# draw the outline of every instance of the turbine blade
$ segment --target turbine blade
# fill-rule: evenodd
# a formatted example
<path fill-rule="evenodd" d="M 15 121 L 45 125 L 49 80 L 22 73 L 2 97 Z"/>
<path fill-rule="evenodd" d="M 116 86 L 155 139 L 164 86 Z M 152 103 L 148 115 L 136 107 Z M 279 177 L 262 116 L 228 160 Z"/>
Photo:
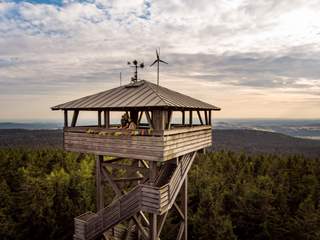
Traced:
<path fill-rule="evenodd" d="M 156 51 L 157 59 L 159 59 L 159 54 L 157 48 Z"/>
<path fill-rule="evenodd" d="M 154 65 L 158 60 L 158 59 L 154 61 L 150 66 L 150 67 Z"/>
<path fill-rule="evenodd" d="M 168 64 L 168 63 L 160 59 L 159 58 L 159 62 L 161 62 L 167 64 Z"/>

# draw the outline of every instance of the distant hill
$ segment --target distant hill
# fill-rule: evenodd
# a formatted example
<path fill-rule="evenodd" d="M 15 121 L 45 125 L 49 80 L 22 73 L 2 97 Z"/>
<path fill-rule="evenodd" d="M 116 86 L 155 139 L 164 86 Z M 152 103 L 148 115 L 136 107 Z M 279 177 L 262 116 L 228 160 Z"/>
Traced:
<path fill-rule="evenodd" d="M 45 148 L 49 147 L 58 148 L 62 148 L 62 144 L 63 136 L 62 130 L 37 130 L 15 129 L 0 129 L 0 147 L 17 147 L 40 148 Z"/>
<path fill-rule="evenodd" d="M 61 123 L 47 122 L 38 122 L 26 123 L 8 122 L 0 122 L 0 129 L 27 129 L 31 130 L 44 129 L 60 129 L 62 128 L 62 124 Z"/>
<path fill-rule="evenodd" d="M 320 141 L 316 140 L 306 139 L 293 137 L 279 133 L 255 130 L 234 129 L 225 129 L 223 130 L 213 130 L 213 147 L 211 147 L 215 150 L 223 150 L 241 151 L 249 153 L 259 153 L 292 154 L 302 154 L 306 156 L 315 157 L 320 157 Z"/>
<path fill-rule="evenodd" d="M 213 150 L 227 150 L 251 153 L 265 153 L 288 154 L 301 154 L 312 157 L 320 157 L 320 140 L 313 140 L 291 137 L 283 134 L 264 131 L 237 129 L 234 130 L 230 129 L 225 129 L 223 130 L 214 130 L 213 135 Z M 17 147 L 40 148 L 54 147 L 55 148 L 62 148 L 62 143 L 63 135 L 62 130 L 36 130 L 14 129 L 0 129 L 0 147 Z"/>

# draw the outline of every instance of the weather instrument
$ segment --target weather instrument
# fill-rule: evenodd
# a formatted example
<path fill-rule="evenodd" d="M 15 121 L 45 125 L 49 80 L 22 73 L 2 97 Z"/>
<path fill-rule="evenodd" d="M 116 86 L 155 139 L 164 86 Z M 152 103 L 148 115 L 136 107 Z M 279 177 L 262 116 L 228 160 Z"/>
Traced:
<path fill-rule="evenodd" d="M 144 63 L 142 62 L 143 63 L 138 63 L 138 61 L 136 60 L 131 61 L 133 62 L 128 62 L 128 66 L 129 65 L 134 68 L 135 68 L 134 77 L 131 78 L 132 83 L 136 83 L 138 80 L 138 68 L 142 68 L 140 69 L 144 68 Z"/>
<path fill-rule="evenodd" d="M 157 49 L 156 50 L 156 55 L 157 59 L 150 65 L 150 67 L 154 65 L 156 62 L 157 64 L 157 84 L 159 87 L 159 68 L 160 62 L 165 64 L 169 64 L 168 63 L 160 59 L 160 47 L 159 49 L 159 53 Z"/>

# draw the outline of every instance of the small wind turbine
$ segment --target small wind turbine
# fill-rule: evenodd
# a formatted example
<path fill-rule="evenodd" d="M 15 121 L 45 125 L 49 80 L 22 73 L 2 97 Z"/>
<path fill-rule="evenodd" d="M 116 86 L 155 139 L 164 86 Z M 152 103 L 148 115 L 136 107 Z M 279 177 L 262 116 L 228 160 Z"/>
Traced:
<path fill-rule="evenodd" d="M 163 63 L 168 64 L 168 63 L 160 59 L 160 47 L 159 49 L 159 53 L 157 49 L 156 50 L 156 54 L 157 58 L 150 66 L 150 67 L 154 65 L 156 62 L 157 64 L 157 85 L 159 85 L 159 68 L 160 62 Z"/>

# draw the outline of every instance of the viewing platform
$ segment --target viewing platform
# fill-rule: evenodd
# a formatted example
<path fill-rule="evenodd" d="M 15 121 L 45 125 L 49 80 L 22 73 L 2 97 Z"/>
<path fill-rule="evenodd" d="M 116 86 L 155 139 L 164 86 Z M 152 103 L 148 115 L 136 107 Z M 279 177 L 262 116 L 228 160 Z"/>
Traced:
<path fill-rule="evenodd" d="M 116 156 L 126 158 L 141 159 L 153 161 L 166 161 L 186 154 L 198 150 L 211 146 L 212 138 L 212 133 L 211 126 L 202 125 L 189 127 L 179 126 L 172 126 L 170 130 L 137 129 L 132 130 L 128 129 L 93 127 L 68 127 L 64 128 L 64 150 L 86 153 L 91 153 L 99 155 Z"/>

